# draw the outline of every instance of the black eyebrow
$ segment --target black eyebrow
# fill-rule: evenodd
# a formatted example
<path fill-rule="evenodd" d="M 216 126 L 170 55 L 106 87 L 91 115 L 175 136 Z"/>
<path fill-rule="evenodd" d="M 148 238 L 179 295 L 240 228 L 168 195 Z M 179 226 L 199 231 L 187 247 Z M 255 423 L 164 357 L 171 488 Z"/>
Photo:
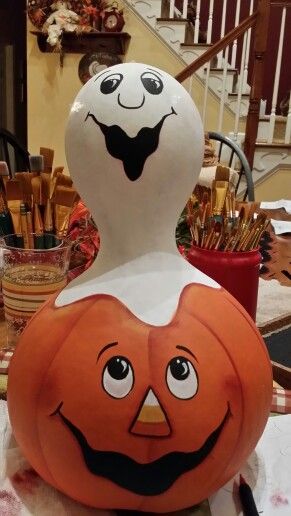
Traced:
<path fill-rule="evenodd" d="M 163 77 L 162 74 L 161 74 L 157 71 L 153 69 L 149 68 L 146 69 L 149 70 L 157 74 L 162 78 Z"/>
<path fill-rule="evenodd" d="M 180 349 L 188 353 L 198 362 L 198 361 L 195 355 L 187 348 L 183 346 L 179 345 L 177 345 L 176 348 L 179 349 Z"/>
<path fill-rule="evenodd" d="M 98 361 L 100 357 L 105 351 L 111 347 L 115 346 L 119 343 L 117 342 L 113 342 L 111 343 L 110 343 L 105 346 L 104 347 L 99 353 L 97 357 L 97 361 L 96 362 Z"/>

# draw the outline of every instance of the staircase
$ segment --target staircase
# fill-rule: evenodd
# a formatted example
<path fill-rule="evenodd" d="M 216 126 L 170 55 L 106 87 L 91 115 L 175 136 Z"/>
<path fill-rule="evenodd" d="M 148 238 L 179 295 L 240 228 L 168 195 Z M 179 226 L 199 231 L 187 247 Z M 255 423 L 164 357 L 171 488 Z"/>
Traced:
<path fill-rule="evenodd" d="M 252 166 L 254 183 L 259 183 L 282 167 L 291 169 L 291 105 L 290 98 L 286 116 L 278 116 L 278 97 L 282 57 L 285 41 L 290 42 L 290 31 L 286 30 L 286 13 L 291 14 L 291 2 L 286 0 L 281 2 L 270 2 L 270 0 L 247 0 L 244 4 L 244 14 L 241 10 L 241 0 L 222 0 L 196 0 L 196 2 L 184 0 L 124 0 L 125 5 L 138 17 L 162 40 L 170 52 L 175 53 L 183 64 L 190 69 L 193 63 L 203 61 L 203 55 L 211 55 L 211 59 L 194 69 L 194 76 L 204 87 L 204 105 L 198 105 L 205 129 L 227 134 L 243 148 L 246 138 L 249 151 L 245 151 Z M 271 3 L 281 5 L 281 20 L 277 56 L 274 68 L 274 87 L 271 97 L 269 113 L 265 112 L 265 102 L 250 98 L 251 88 L 248 82 L 251 53 L 258 59 L 258 49 L 252 48 L 253 42 L 252 31 L 259 30 L 259 23 L 267 23 L 267 11 Z M 237 25 L 241 26 L 247 16 L 252 22 L 243 33 L 238 34 L 229 44 L 228 40 L 223 49 L 212 55 L 211 50 L 218 46 L 218 41 L 227 40 L 226 26 L 230 24 L 227 18 L 227 10 L 230 5 L 233 10 L 233 33 Z M 209 94 L 216 99 L 217 113 L 217 120 L 213 119 L 209 128 L 205 125 Z M 231 116 L 233 121 L 233 130 L 225 131 L 224 118 L 225 113 Z M 202 7 L 207 16 L 206 31 L 201 31 Z M 260 21 L 256 17 L 256 24 L 254 28 L 255 9 L 264 13 L 264 20 Z M 184 76 L 191 78 L 193 71 L 185 69 L 186 74 L 178 74 L 177 78 L 183 82 Z M 195 17 L 189 18 L 189 7 L 195 3 Z M 216 4 L 222 4 L 221 18 L 217 15 Z M 219 35 L 215 42 L 215 24 L 221 24 L 216 30 Z M 254 111 L 256 111 L 256 130 L 254 131 Z M 243 182 L 240 187 L 241 194 L 245 189 Z M 250 128 L 251 136 L 245 133 Z M 263 55 L 266 50 L 261 48 L 260 51 Z M 259 38 L 261 45 L 264 37 Z M 256 62 L 255 60 L 253 76 L 255 72 Z M 267 38 L 265 38 L 265 48 L 267 44 Z M 261 77 L 257 82 L 264 81 Z"/>
<path fill-rule="evenodd" d="M 163 0 L 127 0 L 126 2 L 132 9 L 156 34 L 168 47 L 172 51 L 187 65 L 193 62 L 212 46 L 211 43 L 204 42 L 200 42 L 198 33 L 198 42 L 194 44 L 195 36 L 195 28 L 189 20 L 182 17 L 182 13 L 175 9 L 175 18 L 163 16 Z M 234 114 L 237 109 L 237 96 L 238 70 L 227 63 L 227 73 L 224 85 L 223 82 L 223 69 L 224 59 L 221 60 L 219 68 L 218 65 L 218 59 L 214 58 L 210 64 L 210 69 L 209 86 L 211 93 L 216 95 L 219 100 L 224 86 L 226 90 L 226 106 L 230 108 Z M 241 115 L 246 117 L 248 110 L 248 102 L 249 94 L 245 92 L 251 88 L 246 84 L 243 100 Z M 206 67 L 197 71 L 197 76 L 203 81 L 205 81 L 206 73 Z"/>

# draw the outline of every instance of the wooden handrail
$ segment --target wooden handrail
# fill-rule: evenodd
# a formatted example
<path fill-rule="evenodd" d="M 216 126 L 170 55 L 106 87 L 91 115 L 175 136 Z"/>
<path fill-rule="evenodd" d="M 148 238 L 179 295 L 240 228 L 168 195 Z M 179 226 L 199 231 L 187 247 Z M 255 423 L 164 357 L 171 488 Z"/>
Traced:
<path fill-rule="evenodd" d="M 211 60 L 219 52 L 224 49 L 235 40 L 251 27 L 255 25 L 257 19 L 258 11 L 257 11 L 251 15 L 244 20 L 238 26 L 234 28 L 220 40 L 214 44 L 204 53 L 192 63 L 186 67 L 180 72 L 175 77 L 177 81 L 182 82 L 192 75 L 202 66 Z"/>
<path fill-rule="evenodd" d="M 268 34 L 270 11 L 270 0 L 259 0 L 257 10 L 258 15 L 256 25 L 254 41 L 254 63 L 251 81 L 251 89 L 249 103 L 249 107 L 245 131 L 244 151 L 249 162 L 251 169 L 253 166 L 256 140 L 258 132 L 259 120 L 260 104 L 262 96 L 264 73 L 264 65 Z"/>
<path fill-rule="evenodd" d="M 285 8 L 291 7 L 291 1 L 289 0 L 271 0 L 271 6 L 281 7 Z"/>

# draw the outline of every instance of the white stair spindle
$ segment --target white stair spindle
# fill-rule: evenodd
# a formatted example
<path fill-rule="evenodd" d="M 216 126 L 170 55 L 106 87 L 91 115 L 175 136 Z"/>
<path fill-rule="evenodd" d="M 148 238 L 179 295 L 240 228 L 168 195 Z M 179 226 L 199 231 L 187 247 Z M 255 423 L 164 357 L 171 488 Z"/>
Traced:
<path fill-rule="evenodd" d="M 209 44 L 211 43 L 212 39 L 212 35 L 213 19 L 214 1 L 215 0 L 210 0 L 209 9 L 209 14 L 207 28 L 207 39 L 206 43 Z"/>
<path fill-rule="evenodd" d="M 289 103 L 289 107 L 288 111 L 286 127 L 285 138 L 285 143 L 291 143 L 291 92 L 290 90 Z"/>
<path fill-rule="evenodd" d="M 196 9 L 195 25 L 194 34 L 194 43 L 198 43 L 199 39 L 200 21 L 200 14 L 201 0 L 197 0 Z"/>
<path fill-rule="evenodd" d="M 218 132 L 222 132 L 223 119 L 223 115 L 225 107 L 226 87 L 227 74 L 228 64 L 229 51 L 229 47 L 228 45 L 225 51 L 223 68 L 222 87 L 220 102 L 219 116 L 218 125 Z"/>
<path fill-rule="evenodd" d="M 223 0 L 223 4 L 222 17 L 221 26 L 220 39 L 222 39 L 224 37 L 225 33 L 225 26 L 226 16 L 227 0 Z M 222 60 L 223 52 L 221 51 L 218 55 L 218 68 L 221 68 L 222 66 Z"/>
<path fill-rule="evenodd" d="M 286 127 L 285 138 L 285 143 L 287 144 L 291 143 L 291 92 L 290 90 L 289 103 L 289 107 L 288 111 Z"/>
<path fill-rule="evenodd" d="M 238 133 L 239 129 L 240 115 L 241 107 L 241 103 L 243 88 L 243 74 L 246 56 L 247 34 L 245 31 L 243 39 L 243 44 L 241 60 L 241 64 L 239 77 L 238 92 L 237 103 L 237 107 L 235 116 L 234 135 L 236 136 Z"/>
<path fill-rule="evenodd" d="M 207 63 L 206 71 L 206 75 L 204 93 L 203 105 L 202 118 L 203 125 L 205 128 L 206 118 L 207 100 L 208 99 L 209 85 L 210 67 L 210 62 Z"/>
<path fill-rule="evenodd" d="M 171 19 L 174 18 L 174 14 L 175 0 L 170 0 L 170 3 L 169 16 Z"/>
<path fill-rule="evenodd" d="M 183 0 L 183 7 L 182 14 L 182 18 L 185 19 L 187 18 L 188 4 L 188 0 Z"/>
<path fill-rule="evenodd" d="M 280 76 L 282 60 L 282 55 L 284 36 L 285 31 L 286 13 L 286 7 L 284 7 L 282 13 L 280 33 L 278 50 L 276 66 L 274 86 L 272 100 L 272 105 L 270 118 L 269 131 L 267 143 L 272 143 L 274 134 L 276 115 L 276 109 L 278 97 L 278 93 Z"/>
<path fill-rule="evenodd" d="M 250 53 L 251 33 L 252 29 L 250 27 L 247 32 L 247 40 L 246 55 L 244 71 L 243 80 L 243 93 L 248 93 L 248 66 Z M 253 0 L 251 0 L 250 3 L 249 15 L 253 14 Z"/>
<path fill-rule="evenodd" d="M 237 47 L 237 40 L 238 39 L 234 40 L 232 49 L 231 66 L 233 69 L 236 67 L 236 63 Z M 240 14 L 241 3 L 241 0 L 237 0 L 236 10 L 235 17 L 235 26 L 236 28 L 239 24 Z"/>
<path fill-rule="evenodd" d="M 192 96 L 192 92 L 193 80 L 193 75 L 191 75 L 189 79 L 189 87 L 188 92 L 190 96 Z"/>

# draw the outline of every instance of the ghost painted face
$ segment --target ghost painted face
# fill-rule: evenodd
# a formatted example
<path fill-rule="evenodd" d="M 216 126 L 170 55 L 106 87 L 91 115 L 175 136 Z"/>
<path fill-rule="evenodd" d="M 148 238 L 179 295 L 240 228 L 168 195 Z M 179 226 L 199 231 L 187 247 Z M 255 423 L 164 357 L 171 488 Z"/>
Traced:
<path fill-rule="evenodd" d="M 107 125 L 99 121 L 93 113 L 89 111 L 85 120 L 92 119 L 101 130 L 104 135 L 107 149 L 111 156 L 122 161 L 126 176 L 132 181 L 136 180 L 141 176 L 146 159 L 157 150 L 159 142 L 160 133 L 167 118 L 176 114 L 173 106 L 169 105 L 168 112 L 164 113 L 153 127 L 144 127 L 139 130 L 136 136 L 128 136 L 124 130 L 118 125 Z M 130 116 L 134 116 L 136 111 L 138 115 L 143 108 L 147 98 L 147 103 L 151 100 L 151 96 L 159 96 L 163 94 L 164 87 L 162 74 L 156 70 L 149 67 L 144 71 L 140 75 L 137 79 L 134 95 L 126 83 L 128 79 L 120 72 L 105 72 L 94 79 L 98 84 L 102 95 L 111 96 L 110 101 L 114 104 L 116 104 L 116 109 L 134 111 Z"/>
<path fill-rule="evenodd" d="M 173 199 L 183 197 L 180 203 L 181 211 L 184 203 L 195 184 L 195 180 L 200 171 L 203 149 L 203 134 L 201 121 L 193 101 L 183 86 L 165 72 L 151 66 L 135 63 L 126 63 L 110 67 L 95 76 L 85 84 L 76 98 L 71 110 L 66 135 L 66 153 L 71 176 L 89 208 L 95 203 L 102 203 L 104 198 L 119 192 L 119 199 L 132 195 L 138 196 L 137 200 L 146 194 L 154 200 L 154 195 L 170 185 L 173 190 Z M 90 201 L 91 191 L 94 190 L 94 200 Z M 90 179 L 90 192 L 85 190 Z"/>
<path fill-rule="evenodd" d="M 191 506 L 205 498 L 235 474 L 252 449 L 264 426 L 268 414 L 272 385 L 269 360 L 261 339 L 249 321 L 242 316 L 240 306 L 227 293 L 200 285 L 191 285 L 182 292 L 177 313 L 167 326 L 150 326 L 137 319 L 120 301 L 110 296 L 95 296 L 56 310 L 52 299 L 39 313 L 25 331 L 10 370 L 9 409 L 15 435 L 31 463 L 45 479 L 70 496 L 90 505 L 102 508 L 123 508 L 162 512 Z M 26 375 L 26 346 L 36 334 L 42 345 L 35 357 L 39 375 Z M 226 317 L 232 321 L 228 326 L 224 322 Z M 32 365 L 27 357 L 27 367 Z M 256 368 L 250 366 L 255 360 Z"/>

